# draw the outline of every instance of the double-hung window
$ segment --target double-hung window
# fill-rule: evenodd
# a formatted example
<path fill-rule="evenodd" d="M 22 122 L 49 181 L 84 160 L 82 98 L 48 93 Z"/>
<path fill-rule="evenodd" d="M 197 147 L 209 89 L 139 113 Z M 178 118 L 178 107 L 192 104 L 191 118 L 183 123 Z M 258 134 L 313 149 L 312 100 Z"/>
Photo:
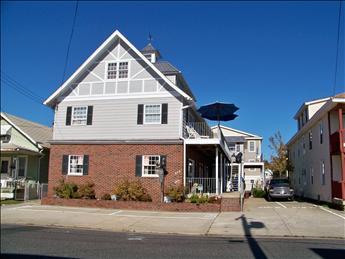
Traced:
<path fill-rule="evenodd" d="M 311 151 L 312 147 L 312 131 L 310 131 L 309 134 L 309 148 Z"/>
<path fill-rule="evenodd" d="M 117 77 L 117 63 L 115 62 L 113 63 L 108 63 L 107 78 L 108 79 L 116 79 Z"/>
<path fill-rule="evenodd" d="M 161 105 L 159 104 L 151 104 L 149 105 L 145 105 L 144 108 L 144 123 L 147 124 L 160 124 L 161 122 Z"/>
<path fill-rule="evenodd" d="M 320 144 L 324 143 L 323 142 L 323 126 L 322 121 L 319 125 L 319 134 Z"/>
<path fill-rule="evenodd" d="M 255 141 L 250 141 L 248 142 L 249 148 L 249 152 L 255 152 Z"/>
<path fill-rule="evenodd" d="M 127 78 L 128 76 L 128 62 L 119 62 L 119 67 L 118 71 L 119 75 L 119 78 Z"/>
<path fill-rule="evenodd" d="M 71 175 L 83 175 L 83 170 L 84 156 L 82 155 L 69 155 L 68 166 L 68 174 Z"/>
<path fill-rule="evenodd" d="M 87 123 L 87 111 L 88 107 L 86 106 L 80 106 L 78 107 L 73 107 L 72 118 L 72 125 L 86 125 Z"/>
<path fill-rule="evenodd" d="M 159 164 L 160 164 L 160 156 L 158 155 L 144 155 L 143 158 L 143 162 L 142 166 L 143 168 L 142 172 L 142 176 L 157 176 L 156 171 L 156 165 Z"/>
<path fill-rule="evenodd" d="M 114 79 L 118 78 L 121 79 L 128 78 L 128 62 L 110 62 L 112 63 L 108 63 L 107 70 L 107 79 Z"/>

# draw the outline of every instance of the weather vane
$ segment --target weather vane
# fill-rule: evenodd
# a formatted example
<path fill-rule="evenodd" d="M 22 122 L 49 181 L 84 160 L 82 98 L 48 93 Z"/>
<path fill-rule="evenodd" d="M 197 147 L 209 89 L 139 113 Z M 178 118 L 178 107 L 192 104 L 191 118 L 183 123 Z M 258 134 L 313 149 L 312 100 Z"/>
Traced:
<path fill-rule="evenodd" d="M 149 35 L 148 38 L 150 44 L 153 40 L 153 38 L 150 32 L 149 31 Z"/>

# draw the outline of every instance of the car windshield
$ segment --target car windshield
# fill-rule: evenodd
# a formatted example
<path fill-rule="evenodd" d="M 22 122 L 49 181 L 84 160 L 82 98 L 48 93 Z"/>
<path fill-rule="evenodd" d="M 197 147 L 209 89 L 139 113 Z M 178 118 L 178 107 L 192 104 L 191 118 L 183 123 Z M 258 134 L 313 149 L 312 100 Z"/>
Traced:
<path fill-rule="evenodd" d="M 281 185 L 285 186 L 289 185 L 289 183 L 288 179 L 274 179 L 272 180 L 271 180 L 270 184 L 273 185 Z"/>

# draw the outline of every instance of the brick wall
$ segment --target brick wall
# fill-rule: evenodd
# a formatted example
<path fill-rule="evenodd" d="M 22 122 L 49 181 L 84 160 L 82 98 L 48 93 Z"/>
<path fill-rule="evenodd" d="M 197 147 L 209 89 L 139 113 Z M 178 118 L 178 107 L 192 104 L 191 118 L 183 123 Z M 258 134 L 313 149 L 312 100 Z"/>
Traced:
<path fill-rule="evenodd" d="M 66 206 L 81 207 L 104 208 L 112 209 L 137 210 L 166 211 L 187 212 L 220 212 L 221 204 L 196 204 L 184 202 L 178 203 L 171 203 L 149 202 L 121 201 L 99 200 L 72 199 L 48 198 L 43 198 L 41 202 L 42 205 L 49 205 Z"/>
<path fill-rule="evenodd" d="M 179 185 L 183 183 L 183 144 L 160 145 L 156 144 L 112 144 L 106 145 L 96 144 L 92 145 L 87 144 L 83 145 L 77 144 L 66 145 L 62 144 L 52 144 L 50 152 L 49 178 L 48 187 L 48 197 L 52 197 L 54 193 L 52 188 L 58 184 L 59 179 L 64 178 L 68 181 L 80 184 L 92 181 L 95 185 L 96 197 L 100 197 L 103 193 L 111 193 L 116 185 L 125 179 L 132 180 L 140 179 L 143 185 L 148 191 L 154 201 L 160 201 L 160 185 L 158 177 L 154 178 L 144 177 L 135 177 L 135 161 L 136 155 L 167 155 L 167 175 L 165 179 L 165 188 L 173 184 Z M 62 175 L 62 156 L 71 154 L 76 155 L 89 155 L 89 166 L 88 175 L 82 176 L 66 176 Z"/>

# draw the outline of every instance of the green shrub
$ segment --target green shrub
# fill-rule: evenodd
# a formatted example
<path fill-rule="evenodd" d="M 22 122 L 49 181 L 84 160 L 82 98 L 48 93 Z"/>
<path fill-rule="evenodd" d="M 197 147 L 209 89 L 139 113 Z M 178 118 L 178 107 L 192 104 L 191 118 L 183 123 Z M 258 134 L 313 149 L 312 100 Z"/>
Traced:
<path fill-rule="evenodd" d="M 185 198 L 185 195 L 183 186 L 171 186 L 168 188 L 168 192 L 167 190 L 166 195 L 170 197 L 172 202 L 183 202 Z"/>
<path fill-rule="evenodd" d="M 101 200 L 111 200 L 111 195 L 109 193 L 105 193 L 101 196 Z"/>
<path fill-rule="evenodd" d="M 119 199 L 119 200 L 130 201 L 152 201 L 152 197 L 148 194 L 146 189 L 144 188 L 139 180 L 137 181 L 130 182 L 129 180 L 125 180 L 117 186 L 115 188 L 113 192 Z"/>
<path fill-rule="evenodd" d="M 191 203 L 201 204 L 204 203 L 208 203 L 209 198 L 208 198 L 207 194 L 205 197 L 203 194 L 199 195 L 198 194 L 194 194 L 189 198 L 191 199 L 189 199 Z"/>
<path fill-rule="evenodd" d="M 58 197 L 67 199 L 74 198 L 80 198 L 80 194 L 78 192 L 78 186 L 74 183 L 66 183 L 63 178 L 59 182 L 58 186 L 54 187 L 54 191 L 55 193 Z"/>
<path fill-rule="evenodd" d="M 81 198 L 88 199 L 95 199 L 95 196 L 94 183 L 91 183 L 89 182 L 85 184 L 79 186 L 78 191 L 79 194 Z"/>
<path fill-rule="evenodd" d="M 253 192 L 253 197 L 258 198 L 262 198 L 266 196 L 266 192 L 260 188 L 253 188 L 252 194 Z"/>

